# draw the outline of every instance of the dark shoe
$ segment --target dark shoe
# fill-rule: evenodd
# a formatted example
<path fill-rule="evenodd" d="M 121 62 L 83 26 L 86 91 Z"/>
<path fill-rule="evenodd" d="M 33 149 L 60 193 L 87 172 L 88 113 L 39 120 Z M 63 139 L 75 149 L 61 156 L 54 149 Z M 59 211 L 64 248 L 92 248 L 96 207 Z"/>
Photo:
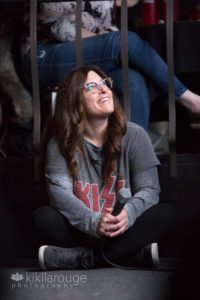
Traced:
<path fill-rule="evenodd" d="M 158 244 L 156 243 L 152 243 L 150 244 L 149 244 L 143 248 L 133 257 L 126 259 L 126 266 L 134 267 L 139 268 L 157 268 L 159 265 L 159 257 Z"/>
<path fill-rule="evenodd" d="M 75 269 L 91 269 L 95 267 L 94 262 L 94 260 L 93 249 L 81 247 L 73 248 L 64 248 L 52 246 L 46 246 L 41 246 L 39 249 L 38 258 L 39 262 L 39 266 L 44 270 L 64 269 L 68 270 Z"/>

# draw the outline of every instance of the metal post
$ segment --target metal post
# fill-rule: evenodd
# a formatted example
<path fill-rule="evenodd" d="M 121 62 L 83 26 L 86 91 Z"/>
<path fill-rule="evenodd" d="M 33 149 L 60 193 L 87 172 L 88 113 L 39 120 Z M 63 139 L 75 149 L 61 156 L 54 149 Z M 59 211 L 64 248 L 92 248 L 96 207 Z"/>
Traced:
<path fill-rule="evenodd" d="M 168 0 L 167 3 L 167 12 L 166 25 L 167 51 L 168 73 L 168 82 L 169 114 L 169 137 L 170 159 L 170 173 L 171 177 L 176 177 L 177 175 L 176 151 L 176 111 L 175 98 L 174 77 L 174 57 L 173 30 L 173 0 Z"/>
<path fill-rule="evenodd" d="M 38 181 L 39 179 L 39 167 L 40 147 L 41 115 L 40 100 L 40 96 L 39 79 L 38 75 L 37 56 L 37 28 L 36 24 L 37 20 L 37 1 L 35 0 L 30 0 L 30 30 L 31 52 L 30 54 L 31 58 L 31 72 L 32 78 L 33 100 L 33 138 L 34 160 L 34 168 L 35 180 Z"/>
<path fill-rule="evenodd" d="M 123 84 L 123 97 L 124 107 L 124 111 L 127 117 L 127 120 L 130 120 L 130 104 L 129 85 L 129 80 L 128 71 L 129 67 L 128 52 L 128 35 L 127 30 L 128 32 L 127 25 L 128 27 L 127 12 L 127 1 L 122 1 L 121 4 L 121 56 L 122 64 Z"/>

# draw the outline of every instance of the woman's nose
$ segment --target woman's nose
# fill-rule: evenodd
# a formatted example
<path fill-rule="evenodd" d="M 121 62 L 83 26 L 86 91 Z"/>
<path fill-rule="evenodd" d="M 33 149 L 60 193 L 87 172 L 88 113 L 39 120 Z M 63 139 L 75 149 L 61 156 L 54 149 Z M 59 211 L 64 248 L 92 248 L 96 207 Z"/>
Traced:
<path fill-rule="evenodd" d="M 107 87 L 105 85 L 101 85 L 100 87 L 99 85 L 99 93 L 105 93 L 107 91 Z"/>

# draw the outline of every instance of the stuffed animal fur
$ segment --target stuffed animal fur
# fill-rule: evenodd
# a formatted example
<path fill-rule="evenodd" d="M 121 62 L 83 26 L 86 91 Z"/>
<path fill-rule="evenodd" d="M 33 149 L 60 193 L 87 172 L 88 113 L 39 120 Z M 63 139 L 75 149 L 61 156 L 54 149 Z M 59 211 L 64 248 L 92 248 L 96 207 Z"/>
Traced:
<path fill-rule="evenodd" d="M 4 92 L 11 98 L 15 114 L 16 114 L 17 120 L 20 125 L 23 126 L 30 122 L 33 116 L 33 108 L 32 97 L 24 86 L 19 77 L 16 71 L 13 59 L 12 50 L 12 43 L 13 41 L 11 23 L 9 19 L 5 22 L 0 24 L 0 85 Z"/>

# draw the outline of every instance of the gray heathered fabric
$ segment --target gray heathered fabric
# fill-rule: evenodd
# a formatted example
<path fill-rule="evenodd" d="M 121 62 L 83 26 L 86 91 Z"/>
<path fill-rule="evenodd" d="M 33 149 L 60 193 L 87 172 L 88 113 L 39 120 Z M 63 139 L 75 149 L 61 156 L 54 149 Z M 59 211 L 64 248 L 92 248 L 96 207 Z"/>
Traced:
<path fill-rule="evenodd" d="M 61 154 L 55 138 L 50 139 L 47 149 L 46 170 L 47 188 L 52 206 L 56 207 L 69 221 L 75 227 L 94 236 L 98 237 L 96 230 L 97 223 L 101 213 L 106 209 L 104 208 L 113 206 L 116 198 L 115 191 L 124 188 L 128 189 L 130 193 L 130 198 L 124 207 L 128 213 L 129 223 L 129 227 L 132 226 L 136 219 L 147 209 L 159 201 L 159 194 L 160 190 L 157 172 L 157 166 L 159 162 L 155 154 L 149 137 L 145 131 L 139 126 L 132 123 L 128 123 L 127 131 L 123 139 L 123 149 L 119 169 L 119 178 L 113 174 L 109 179 L 106 185 L 102 185 L 101 176 L 101 154 L 102 148 L 98 148 L 86 141 L 84 143 L 86 155 L 84 158 L 80 153 L 76 153 L 76 159 L 78 163 L 78 182 L 74 185 L 71 179 L 65 159 Z"/>

